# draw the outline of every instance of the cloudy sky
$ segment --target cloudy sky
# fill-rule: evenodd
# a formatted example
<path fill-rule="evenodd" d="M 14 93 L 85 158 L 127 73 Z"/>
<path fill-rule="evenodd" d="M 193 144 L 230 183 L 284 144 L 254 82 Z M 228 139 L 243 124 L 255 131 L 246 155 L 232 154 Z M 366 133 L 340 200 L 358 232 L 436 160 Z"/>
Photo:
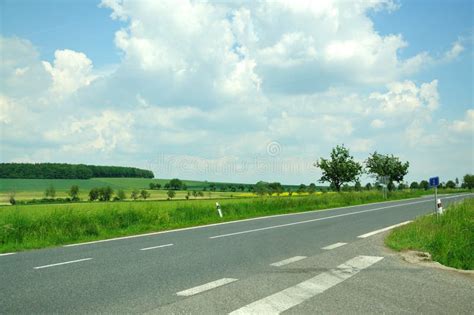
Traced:
<path fill-rule="evenodd" d="M 473 35 L 473 1 L 393 1 L 389 0 L 345 1 L 164 1 L 111 0 L 95 1 L 26 1 L 0 0 L 1 12 L 0 47 L 0 113 L 2 162 L 59 162 L 133 166 L 152 169 L 159 178 L 175 177 L 252 183 L 261 179 L 295 184 L 315 182 L 321 173 L 311 165 L 320 157 L 326 157 L 334 145 L 345 144 L 357 160 L 363 161 L 371 152 L 390 153 L 410 162 L 408 181 L 439 175 L 443 181 L 474 172 Z"/>

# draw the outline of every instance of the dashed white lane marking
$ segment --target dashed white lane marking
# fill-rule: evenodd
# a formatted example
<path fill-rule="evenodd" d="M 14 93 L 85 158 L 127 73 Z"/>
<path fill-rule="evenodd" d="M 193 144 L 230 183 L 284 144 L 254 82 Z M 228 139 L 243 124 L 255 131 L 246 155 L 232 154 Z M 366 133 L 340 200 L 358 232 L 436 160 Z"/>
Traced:
<path fill-rule="evenodd" d="M 278 267 L 282 266 L 295 262 L 302 260 L 308 257 L 304 256 L 296 256 L 291 258 L 290 258 L 277 262 L 270 264 L 272 266 Z"/>
<path fill-rule="evenodd" d="M 70 261 L 58 263 L 46 265 L 34 267 L 34 269 L 40 269 L 52 267 L 57 266 L 68 264 L 70 264 L 85 261 L 92 260 L 92 258 L 85 258 L 83 259 L 82 259 Z"/>
<path fill-rule="evenodd" d="M 172 246 L 175 244 L 163 244 L 165 245 L 161 245 L 150 247 L 139 249 L 143 251 L 150 250 L 160 248 Z"/>
<path fill-rule="evenodd" d="M 337 243 L 323 247 L 322 249 L 327 250 L 331 250 L 345 245 L 348 244 L 343 242 L 339 242 Z"/>
<path fill-rule="evenodd" d="M 238 280 L 239 279 L 227 278 L 224 278 L 211 282 L 198 286 L 182 291 L 175 293 L 179 296 L 190 296 L 206 291 L 225 285 Z"/>
<path fill-rule="evenodd" d="M 383 257 L 369 256 L 357 256 L 334 269 L 316 276 L 310 279 L 293 286 L 245 306 L 229 314 L 278 314 L 295 306 L 305 301 L 348 279 L 364 269 L 369 267 L 374 264 L 383 259 Z"/>
<path fill-rule="evenodd" d="M 361 235 L 358 236 L 358 238 L 366 238 L 382 232 L 384 232 L 397 227 L 408 224 L 409 223 L 413 221 L 406 221 L 404 222 L 390 226 L 377 230 Z"/>
<path fill-rule="evenodd" d="M 0 256 L 7 256 L 17 254 L 15 253 L 4 253 L 0 254 Z"/>

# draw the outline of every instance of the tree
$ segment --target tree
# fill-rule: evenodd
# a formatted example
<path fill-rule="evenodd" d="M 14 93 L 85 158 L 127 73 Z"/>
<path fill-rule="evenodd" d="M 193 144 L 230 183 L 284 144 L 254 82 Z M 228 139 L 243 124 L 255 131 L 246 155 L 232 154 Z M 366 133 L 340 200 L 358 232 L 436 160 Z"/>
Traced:
<path fill-rule="evenodd" d="M 50 197 L 48 198 L 52 198 L 54 199 L 56 195 L 56 192 L 54 186 L 51 184 L 45 191 L 45 196 L 46 198 Z"/>
<path fill-rule="evenodd" d="M 456 185 L 454 181 L 450 180 L 446 183 L 446 188 L 453 189 L 457 188 L 456 187 Z"/>
<path fill-rule="evenodd" d="M 283 192 L 283 188 L 281 184 L 282 183 L 276 182 L 272 182 L 274 183 L 269 183 L 268 186 L 269 193 L 270 195 L 274 193 L 278 195 L 278 196 Z"/>
<path fill-rule="evenodd" d="M 15 193 L 16 192 L 11 192 L 9 195 L 9 202 L 11 205 L 15 205 L 16 204 Z"/>
<path fill-rule="evenodd" d="M 362 172 L 362 167 L 360 163 L 356 162 L 349 152 L 349 150 L 342 145 L 332 149 L 330 156 L 330 159 L 326 159 L 322 158 L 313 165 L 322 169 L 322 176 L 319 182 L 329 182 L 334 185 L 335 191 L 340 191 L 341 187 L 344 183 L 356 181 Z"/>
<path fill-rule="evenodd" d="M 314 183 L 310 183 L 310 185 L 309 185 L 307 190 L 310 195 L 314 194 L 316 191 L 316 185 Z"/>
<path fill-rule="evenodd" d="M 360 181 L 356 181 L 354 188 L 356 191 L 361 191 L 362 189 L 362 187 Z"/>
<path fill-rule="evenodd" d="M 455 181 L 456 187 L 460 186 L 459 185 L 459 180 L 456 176 Z"/>
<path fill-rule="evenodd" d="M 262 196 L 267 193 L 269 189 L 268 184 L 268 183 L 261 181 L 260 181 L 256 183 L 254 187 L 254 191 L 257 195 Z"/>
<path fill-rule="evenodd" d="M 145 189 L 141 190 L 140 194 L 143 199 L 145 200 L 150 197 L 150 193 L 146 190 Z"/>
<path fill-rule="evenodd" d="M 407 185 L 405 183 L 401 183 L 398 185 L 398 189 L 401 190 L 403 190 L 407 188 Z"/>
<path fill-rule="evenodd" d="M 192 194 L 195 199 L 196 199 L 196 198 L 198 194 L 196 190 L 193 190 Z"/>
<path fill-rule="evenodd" d="M 99 197 L 99 189 L 94 187 L 94 188 L 91 189 L 89 193 L 89 199 L 90 201 L 94 201 L 98 199 Z"/>
<path fill-rule="evenodd" d="M 168 199 L 170 199 L 174 198 L 176 193 L 175 192 L 174 190 L 168 190 L 167 193 Z"/>
<path fill-rule="evenodd" d="M 71 186 L 69 193 L 69 195 L 73 201 L 75 201 L 79 200 L 79 187 L 76 185 L 72 185 L 74 186 Z"/>
<path fill-rule="evenodd" d="M 424 180 L 422 180 L 421 182 L 420 180 L 419 187 L 422 189 L 427 190 L 429 189 L 429 185 L 428 181 Z"/>
<path fill-rule="evenodd" d="M 408 173 L 409 162 L 402 163 L 399 158 L 392 155 L 384 155 L 380 154 L 375 151 L 366 161 L 367 173 L 375 176 L 379 179 L 382 177 L 388 177 L 388 183 L 386 183 L 389 190 L 393 190 L 395 186 L 390 184 L 395 181 L 399 183 L 403 180 L 404 176 Z"/>
<path fill-rule="evenodd" d="M 468 174 L 466 174 L 463 178 L 463 183 L 466 188 L 470 189 L 474 188 L 474 175 Z"/>
<path fill-rule="evenodd" d="M 111 200 L 113 194 L 113 190 L 110 186 L 106 186 L 99 189 L 99 201 L 110 201 L 110 198 Z"/>
<path fill-rule="evenodd" d="M 204 197 L 204 195 L 203 191 L 198 191 L 198 196 L 200 197 Z"/>
<path fill-rule="evenodd" d="M 130 198 L 134 200 L 137 200 L 139 197 L 139 191 L 136 189 L 134 189 L 131 194 L 131 197 Z"/>
<path fill-rule="evenodd" d="M 391 180 L 387 185 L 387 189 L 390 191 L 393 191 L 395 188 L 395 186 Z"/>
<path fill-rule="evenodd" d="M 410 184 L 410 189 L 419 189 L 419 185 L 418 182 L 415 181 Z"/>
<path fill-rule="evenodd" d="M 366 190 L 371 190 L 372 188 L 372 184 L 371 183 L 367 183 L 365 186 Z"/>
<path fill-rule="evenodd" d="M 300 184 L 297 191 L 299 195 L 300 194 L 306 192 L 307 188 L 305 184 Z"/>
<path fill-rule="evenodd" d="M 124 190 L 120 189 L 119 191 L 118 189 L 117 195 L 117 199 L 120 200 L 125 200 L 126 198 L 126 196 Z"/>
<path fill-rule="evenodd" d="M 171 179 L 169 183 L 169 189 L 172 190 L 179 190 L 183 189 L 183 182 L 177 178 L 173 178 L 175 179 Z"/>

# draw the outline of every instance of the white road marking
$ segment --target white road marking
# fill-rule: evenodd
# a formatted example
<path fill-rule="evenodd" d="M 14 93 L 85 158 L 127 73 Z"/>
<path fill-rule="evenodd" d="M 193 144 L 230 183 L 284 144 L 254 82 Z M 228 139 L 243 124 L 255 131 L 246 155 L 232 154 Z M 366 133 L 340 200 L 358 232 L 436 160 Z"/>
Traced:
<path fill-rule="evenodd" d="M 15 253 L 4 253 L 0 254 L 0 256 L 7 256 L 17 254 Z"/>
<path fill-rule="evenodd" d="M 271 264 L 269 265 L 278 267 L 282 266 L 295 262 L 302 260 L 308 257 L 304 256 L 296 256 L 291 258 L 290 258 L 277 262 Z"/>
<path fill-rule="evenodd" d="M 70 261 L 58 263 L 46 265 L 35 267 L 33 268 L 36 269 L 40 269 L 52 267 L 62 265 L 74 263 L 85 261 L 92 260 L 92 258 L 85 258 L 83 259 L 82 259 Z"/>
<path fill-rule="evenodd" d="M 239 279 L 227 278 L 224 278 L 198 286 L 182 291 L 175 293 L 179 296 L 190 296 L 206 291 L 225 285 L 238 280 Z"/>
<path fill-rule="evenodd" d="M 358 236 L 358 238 L 366 238 L 382 232 L 388 231 L 389 230 L 400 226 L 405 225 L 412 222 L 413 221 L 406 221 L 404 222 L 390 226 L 377 230 L 371 232 Z"/>
<path fill-rule="evenodd" d="M 425 203 L 427 201 L 420 201 L 416 202 L 413 202 L 400 205 L 394 205 L 390 206 L 371 209 L 347 213 L 326 217 L 294 222 L 290 223 L 271 226 L 266 227 L 257 229 L 247 230 L 231 233 L 219 235 L 208 237 L 211 239 L 221 238 L 231 236 L 267 230 L 302 224 L 319 221 L 331 219 L 341 217 L 354 215 L 358 214 L 363 213 L 378 211 L 390 208 L 399 207 L 421 203 Z"/>
<path fill-rule="evenodd" d="M 163 245 L 162 245 L 150 247 L 139 249 L 143 251 L 150 250 L 160 248 L 172 246 L 175 244 L 165 244 Z"/>
<path fill-rule="evenodd" d="M 310 279 L 293 286 L 247 305 L 237 310 L 229 313 L 233 315 L 238 314 L 278 314 L 295 306 L 305 301 L 348 279 L 364 269 L 369 267 L 374 264 L 383 259 L 383 257 L 369 256 L 357 256 L 334 269 L 316 276 Z"/>
<path fill-rule="evenodd" d="M 322 249 L 329 250 L 331 250 L 345 245 L 348 244 L 343 242 L 339 242 L 337 243 L 323 247 Z"/>
<path fill-rule="evenodd" d="M 370 203 L 358 205 L 341 207 L 325 209 L 306 211 L 292 213 L 282 214 L 245 219 L 211 224 L 191 227 L 177 229 L 165 231 L 154 232 L 142 234 L 107 239 L 87 242 L 63 245 L 63 247 L 70 247 L 86 245 L 120 240 L 143 237 L 157 235 L 161 234 L 178 232 L 196 229 L 206 228 L 210 227 L 237 223 L 250 221 L 270 219 L 275 217 L 294 216 L 318 212 L 323 212 L 354 208 L 355 207 L 359 207 L 371 205 L 391 203 L 396 202 L 401 202 L 415 199 L 426 198 L 423 196 L 419 197 L 405 199 L 381 202 Z M 446 199 L 460 197 L 471 194 L 462 194 L 443 198 Z M 410 203 L 405 204 L 401 204 L 396 206 L 410 205 Z M 424 200 L 420 202 L 428 202 L 428 200 Z"/>

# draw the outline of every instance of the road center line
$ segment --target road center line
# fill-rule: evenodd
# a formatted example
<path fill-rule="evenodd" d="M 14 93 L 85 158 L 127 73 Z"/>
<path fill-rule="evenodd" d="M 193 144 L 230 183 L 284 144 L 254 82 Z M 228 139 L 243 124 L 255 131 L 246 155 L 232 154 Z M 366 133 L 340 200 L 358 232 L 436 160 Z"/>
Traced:
<path fill-rule="evenodd" d="M 305 301 L 350 278 L 362 270 L 367 268 L 383 259 L 383 257 L 371 256 L 358 256 L 340 265 L 336 268 L 318 275 L 310 279 L 293 286 L 247 305 L 237 310 L 229 313 L 233 315 L 240 314 L 278 314 L 295 306 Z"/>
<path fill-rule="evenodd" d="M 224 278 L 211 282 L 198 286 L 182 291 L 175 293 L 179 296 L 190 296 L 206 291 L 225 285 L 238 280 L 239 279 L 227 278 Z"/>
<path fill-rule="evenodd" d="M 279 228 L 296 225 L 326 220 L 341 217 L 354 215 L 358 214 L 371 212 L 378 211 L 390 208 L 401 207 L 409 205 L 417 204 L 421 203 L 425 203 L 428 201 L 419 201 L 415 202 L 407 203 L 400 205 L 395 205 L 377 208 L 364 210 L 342 214 L 326 217 L 300 221 L 290 223 L 271 226 L 266 227 L 262 228 L 247 230 L 231 233 L 213 236 L 209 237 L 211 239 L 221 238 L 226 237 L 255 232 Z"/>
<path fill-rule="evenodd" d="M 4 253 L 0 254 L 0 256 L 6 256 L 13 255 L 16 253 Z"/>
<path fill-rule="evenodd" d="M 85 258 L 83 259 L 82 259 L 70 261 L 58 263 L 46 265 L 35 267 L 33 268 L 36 269 L 40 269 L 52 267 L 62 265 L 75 263 L 85 261 L 92 260 L 92 258 Z"/>
<path fill-rule="evenodd" d="M 410 221 L 406 221 L 401 223 L 390 226 L 377 230 L 371 232 L 358 236 L 358 238 L 366 238 L 382 232 L 384 232 L 397 227 L 405 225 L 412 222 L 411 219 Z"/>
<path fill-rule="evenodd" d="M 308 257 L 304 256 L 296 256 L 291 258 L 290 258 L 277 262 L 270 264 L 272 266 L 278 267 L 282 266 L 295 262 L 302 260 Z"/>
<path fill-rule="evenodd" d="M 139 249 L 142 251 L 150 250 L 160 248 L 172 246 L 175 244 L 165 244 L 163 245 L 162 245 L 150 247 Z"/>
<path fill-rule="evenodd" d="M 348 244 L 343 242 L 339 242 L 337 243 L 323 247 L 322 249 L 327 250 L 331 250 L 345 245 Z"/>

